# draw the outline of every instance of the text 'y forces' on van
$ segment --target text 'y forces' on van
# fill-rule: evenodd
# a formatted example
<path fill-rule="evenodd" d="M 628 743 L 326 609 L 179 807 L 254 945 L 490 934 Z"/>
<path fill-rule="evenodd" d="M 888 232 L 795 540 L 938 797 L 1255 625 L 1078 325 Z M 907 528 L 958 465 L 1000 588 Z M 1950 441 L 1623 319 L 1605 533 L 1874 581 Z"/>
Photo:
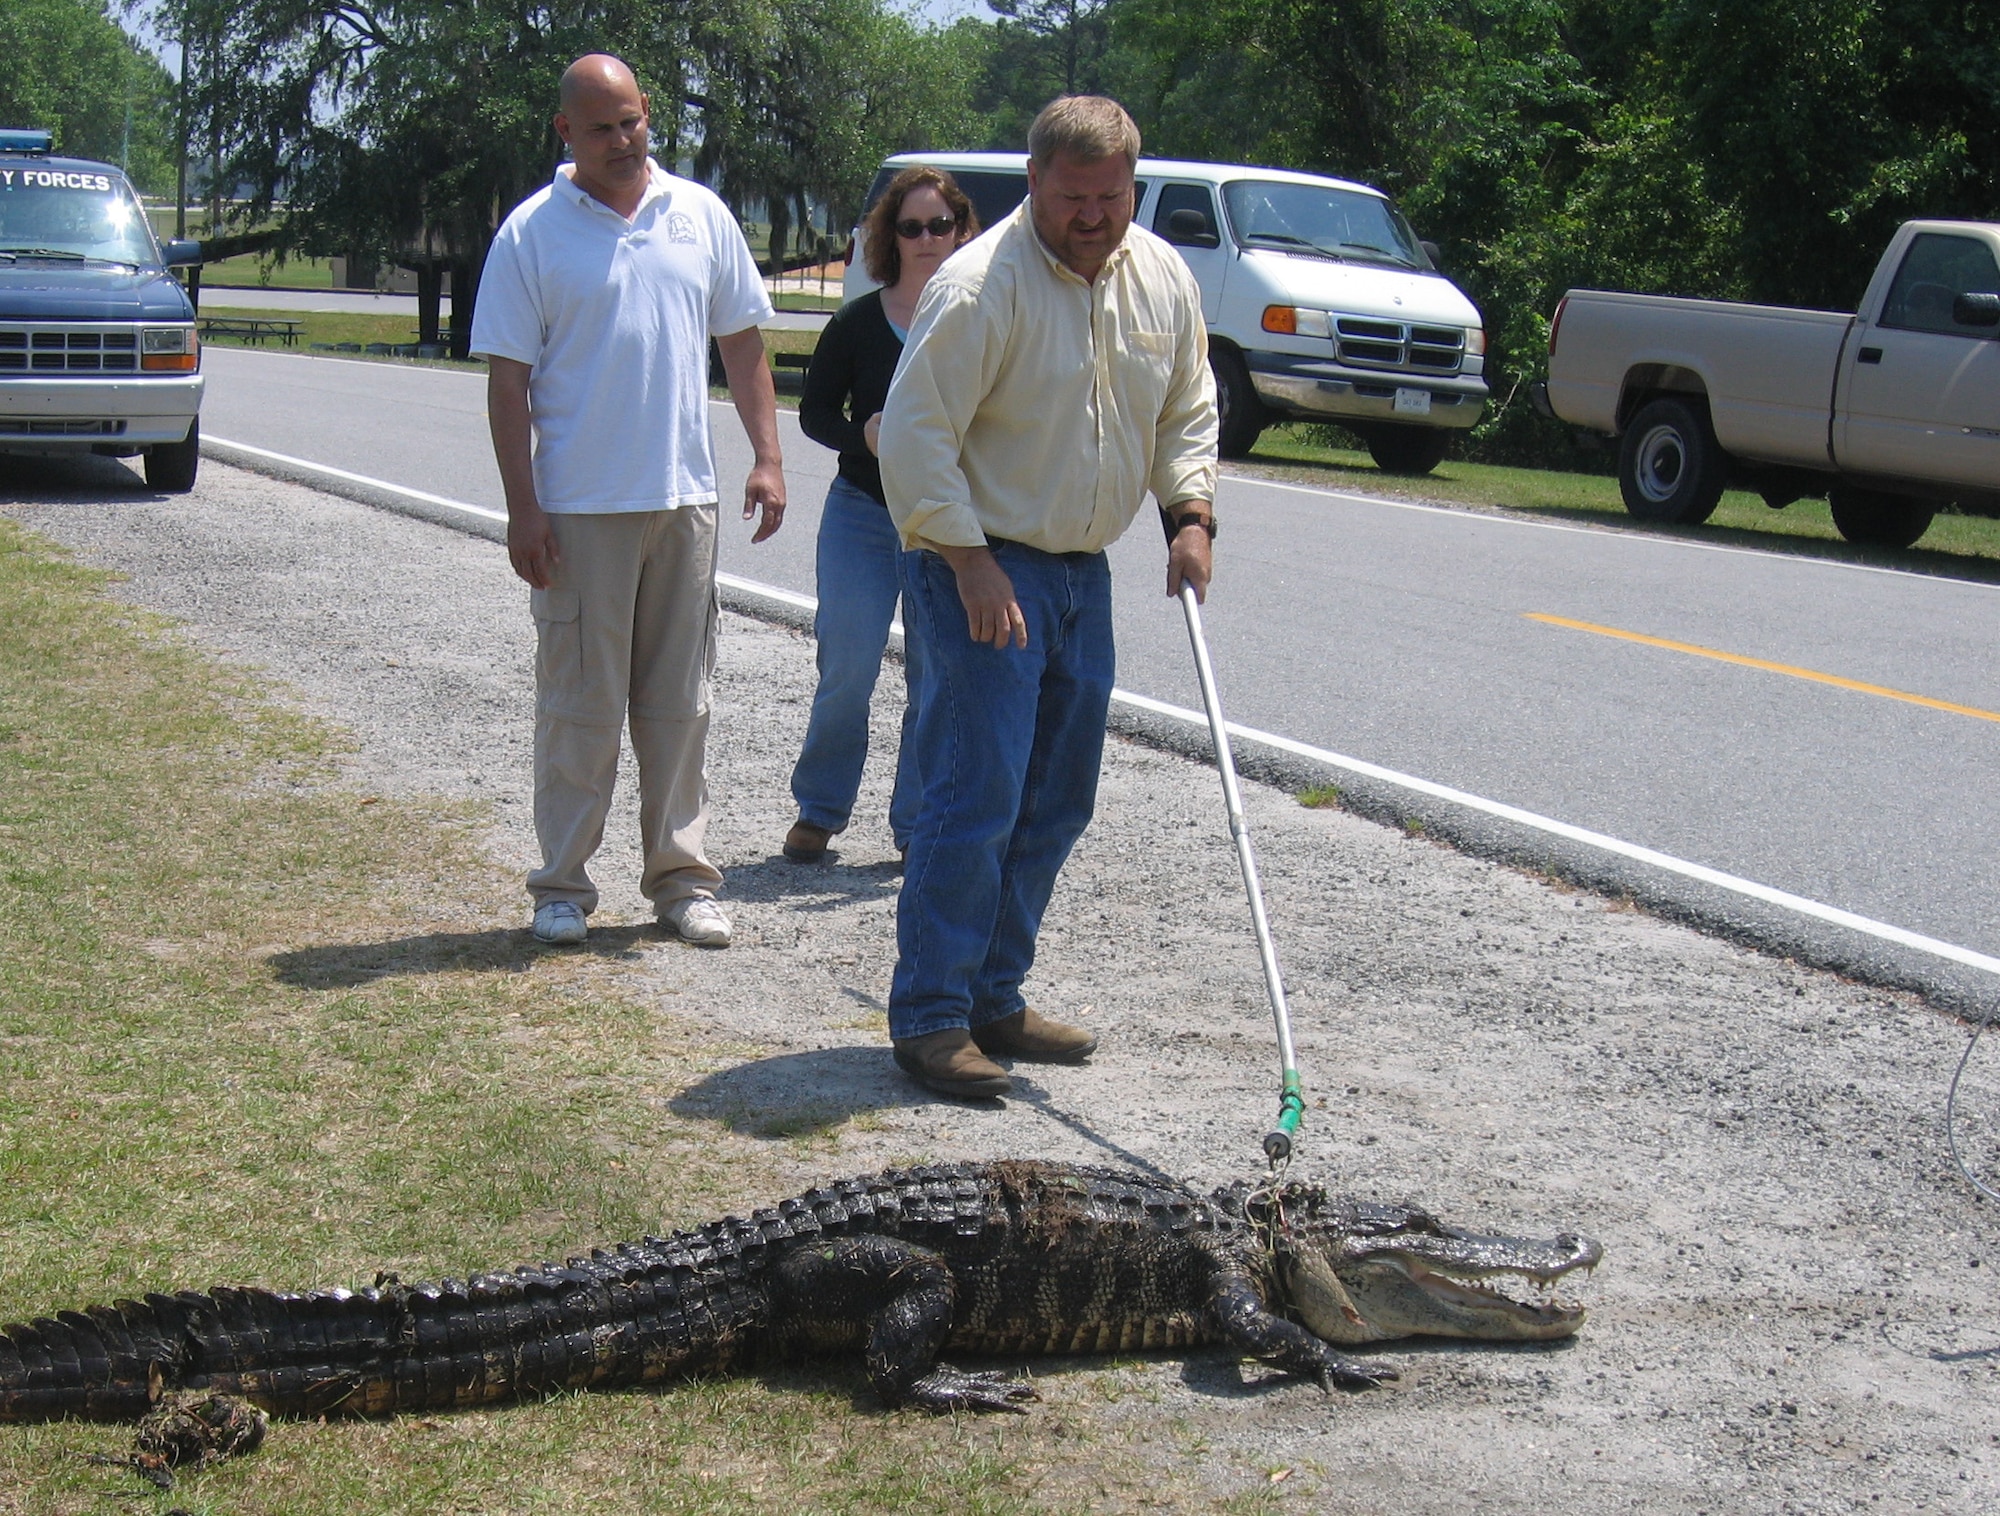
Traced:
<path fill-rule="evenodd" d="M 1286 418 L 1336 422 L 1362 436 L 1379 467 L 1424 474 L 1444 458 L 1451 434 L 1478 422 L 1487 398 L 1483 320 L 1473 303 L 1436 269 L 1434 257 L 1386 195 L 1364 184 L 1269 168 L 1145 158 L 1137 163 L 1135 223 L 1174 245 L 1200 285 L 1221 414 L 1220 451 L 1224 457 L 1245 457 L 1270 422 Z M 898 171 L 928 164 L 951 173 L 990 230 L 1027 196 L 1025 153 L 909 153 L 886 159 L 865 201 L 870 205 Z M 858 245 L 849 256 L 843 294 L 850 300 L 872 288 Z"/>
<path fill-rule="evenodd" d="M 156 489 L 181 493 L 194 486 L 199 460 L 198 416 L 203 388 L 193 305 L 167 268 L 202 261 L 198 242 L 158 243 L 133 188 L 119 170 L 107 164 L 56 156 L 47 131 L 0 130 L 0 454 L 143 456 L 147 482 Z"/>

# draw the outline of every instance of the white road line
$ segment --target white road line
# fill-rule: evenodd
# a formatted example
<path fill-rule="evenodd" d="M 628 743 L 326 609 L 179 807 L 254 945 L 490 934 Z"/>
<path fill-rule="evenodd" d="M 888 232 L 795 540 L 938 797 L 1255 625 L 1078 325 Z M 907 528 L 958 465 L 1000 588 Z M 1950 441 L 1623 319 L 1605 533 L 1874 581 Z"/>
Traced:
<path fill-rule="evenodd" d="M 1247 741 L 1457 805 L 1794 912 L 1984 972 L 2000 975 L 2000 959 L 1558 820 L 1296 740 L 1231 722 L 1226 725 L 1231 738 Z M 263 458 L 491 521 L 505 521 L 505 513 L 210 435 L 203 440 Z M 1113 690 L 1112 701 L 1207 732 L 1206 714 L 1121 690 Z M 718 582 L 736 591 L 808 611 L 818 608 L 815 597 L 720 572 Z"/>
<path fill-rule="evenodd" d="M 1519 516 L 1499 515 L 1469 507 L 1460 508 L 1289 483 L 1237 474 L 1223 474 L 1222 480 L 1231 484 L 1289 492 L 1349 503 L 1360 503 L 1410 512 L 1484 521 L 1555 532 L 1599 536 L 1669 548 L 1785 560 L 1792 563 L 1898 577 L 1933 579 L 1943 577 L 1904 569 L 1727 544 L 1700 542 L 1637 531 L 1623 532 L 1610 528 L 1569 524 Z M 351 479 L 441 505 L 456 504 L 434 496 L 281 455 L 261 454 L 296 466 L 322 469 L 334 476 Z M 256 356 L 301 358 L 376 368 L 382 365 L 318 354 L 281 353 L 258 349 Z M 1949 579 L 1951 583 L 1977 589 L 2000 590 L 2000 585 L 1971 579 Z M 734 411 L 732 400 L 710 398 L 711 407 Z M 231 442 L 224 444 L 258 454 L 262 450 Z M 781 408 L 780 414 L 797 424 L 796 412 Z M 460 371 L 430 370 L 457 378 Z M 464 507 L 480 515 L 478 507 Z M 462 375 L 477 380 L 477 373 Z"/>
<path fill-rule="evenodd" d="M 1231 737 L 1246 740 L 1474 810 L 1751 898 L 1999 976 L 2000 959 L 1587 829 L 1285 737 L 1230 722 L 1225 724 Z M 1115 690 L 1114 701 L 1207 730 L 1206 715 L 1139 695 Z"/>
<path fill-rule="evenodd" d="M 742 593 L 766 599 L 809 612 L 816 612 L 818 603 L 815 597 L 718 571 L 715 578 L 719 584 Z M 901 636 L 901 626 L 899 621 L 892 620 L 891 630 Z"/>
<path fill-rule="evenodd" d="M 202 441 L 296 468 L 364 486 L 491 521 L 506 522 L 505 512 L 454 500 L 412 488 L 213 435 L 204 434 Z"/>
<path fill-rule="evenodd" d="M 1798 564 L 1899 577 L 1935 579 L 1942 577 L 1905 569 L 1722 543 L 1702 542 L 1639 531 L 1620 531 L 1611 527 L 1579 525 L 1529 517 L 1496 514 L 1473 507 L 1453 507 L 1294 484 L 1237 474 L 1225 474 L 1221 478 L 1233 484 L 1297 493 L 1332 500 L 1389 507 L 1398 510 L 1563 533 L 1615 538 L 1624 542 L 1723 554 L 1782 560 Z M 2000 585 L 1976 580 L 1951 578 L 1950 583 L 1983 590 L 2000 589 Z"/>

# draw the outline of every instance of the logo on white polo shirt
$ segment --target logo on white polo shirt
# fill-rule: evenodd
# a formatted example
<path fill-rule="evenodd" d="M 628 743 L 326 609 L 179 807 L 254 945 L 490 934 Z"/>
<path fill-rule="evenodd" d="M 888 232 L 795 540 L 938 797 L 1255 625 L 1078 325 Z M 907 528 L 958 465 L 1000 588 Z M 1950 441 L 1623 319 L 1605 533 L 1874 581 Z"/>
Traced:
<path fill-rule="evenodd" d="M 685 212 L 673 211 L 667 217 L 665 223 L 665 231 L 668 242 L 694 244 L 697 240 L 696 226 L 692 217 Z"/>

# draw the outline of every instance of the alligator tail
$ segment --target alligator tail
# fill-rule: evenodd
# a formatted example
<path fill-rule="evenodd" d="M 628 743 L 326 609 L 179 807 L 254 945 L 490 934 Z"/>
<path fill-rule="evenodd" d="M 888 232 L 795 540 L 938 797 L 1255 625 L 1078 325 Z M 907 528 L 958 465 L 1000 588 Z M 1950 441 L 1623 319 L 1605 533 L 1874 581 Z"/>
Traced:
<path fill-rule="evenodd" d="M 279 1416 L 364 1415 L 460 1408 L 578 1389 L 615 1388 L 728 1365 L 759 1312 L 737 1282 L 699 1268 L 683 1248 L 651 1238 L 583 1259 L 413 1288 L 384 1275 L 372 1289 L 292 1293 L 240 1287 L 145 1297 L 0 1328 L 0 1422 L 138 1419 L 167 1392 L 235 1394 Z"/>
<path fill-rule="evenodd" d="M 0 1328 L 0 1421 L 23 1422 L 73 1417 L 95 1420 L 136 1420 L 149 1409 L 166 1384 L 178 1380 L 182 1348 L 163 1323 L 163 1315 L 147 1303 L 124 1301 Z"/>

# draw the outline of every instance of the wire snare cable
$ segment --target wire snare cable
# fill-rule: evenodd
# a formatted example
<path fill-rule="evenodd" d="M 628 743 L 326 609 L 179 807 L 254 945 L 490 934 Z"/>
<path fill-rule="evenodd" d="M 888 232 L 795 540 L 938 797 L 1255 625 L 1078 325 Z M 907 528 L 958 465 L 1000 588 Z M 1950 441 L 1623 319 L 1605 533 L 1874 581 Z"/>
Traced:
<path fill-rule="evenodd" d="M 1288 1162 L 1305 1105 L 1298 1071 L 1285 993 L 1243 808 L 1237 776 L 1193 586 L 1183 581 L 1179 594 L 1185 617 L 1223 789 L 1230 832 L 1240 864 L 1277 1033 L 1282 1073 L 1280 1112 L 1276 1125 L 1263 1139 L 1263 1149 L 1273 1171 Z"/>
<path fill-rule="evenodd" d="M 1947 1095 L 1944 1114 L 1945 1133 L 1951 1157 L 1968 1183 L 1981 1195 L 1991 1200 L 2000 1201 L 2000 1193 L 1984 1184 L 1973 1172 L 1959 1148 L 1956 1133 L 1956 1106 L 1959 1087 L 1974 1050 L 1989 1023 L 1982 1023 L 1975 1026 L 1951 1080 Z"/>

